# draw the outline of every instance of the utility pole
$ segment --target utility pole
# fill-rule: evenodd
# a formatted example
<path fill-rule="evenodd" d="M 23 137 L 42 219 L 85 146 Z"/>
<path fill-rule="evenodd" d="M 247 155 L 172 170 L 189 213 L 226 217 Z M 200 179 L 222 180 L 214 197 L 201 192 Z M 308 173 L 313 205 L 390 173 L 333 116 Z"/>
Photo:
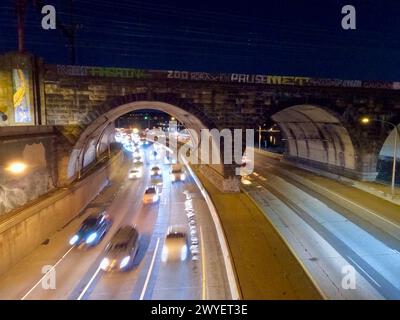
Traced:
<path fill-rule="evenodd" d="M 16 12 L 17 18 L 17 22 L 18 42 L 18 52 L 22 54 L 25 50 L 24 43 L 25 39 L 24 28 L 24 24 L 26 8 L 26 0 L 15 0 Z"/>
<path fill-rule="evenodd" d="M 258 148 L 261 149 L 262 135 L 263 132 L 267 132 L 270 130 L 262 129 L 262 127 L 260 124 L 257 131 L 258 131 Z"/>

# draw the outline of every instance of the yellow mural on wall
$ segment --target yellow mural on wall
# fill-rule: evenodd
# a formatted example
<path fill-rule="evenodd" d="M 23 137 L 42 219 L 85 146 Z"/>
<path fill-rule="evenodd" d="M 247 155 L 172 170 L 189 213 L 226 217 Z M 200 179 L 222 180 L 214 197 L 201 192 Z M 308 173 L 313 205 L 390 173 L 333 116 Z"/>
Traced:
<path fill-rule="evenodd" d="M 13 69 L 13 87 L 14 91 L 13 95 L 14 113 L 14 121 L 17 123 L 31 123 L 32 121 L 31 109 L 29 101 L 29 84 L 28 80 L 27 73 L 20 69 Z"/>
<path fill-rule="evenodd" d="M 13 94 L 12 83 L 11 78 L 10 78 L 8 73 L 2 70 L 0 70 L 0 126 L 2 126 L 9 125 L 9 121 L 6 119 L 8 119 L 10 110 L 13 104 L 12 103 L 12 98 Z"/>

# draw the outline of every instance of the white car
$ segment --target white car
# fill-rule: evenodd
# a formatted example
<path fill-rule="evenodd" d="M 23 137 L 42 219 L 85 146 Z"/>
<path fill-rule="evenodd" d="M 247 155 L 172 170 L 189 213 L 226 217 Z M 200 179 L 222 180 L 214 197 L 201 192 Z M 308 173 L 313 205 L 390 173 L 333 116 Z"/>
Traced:
<path fill-rule="evenodd" d="M 182 226 L 170 226 L 167 233 L 162 251 L 162 255 L 161 258 L 163 262 L 180 260 L 181 261 L 187 260 L 188 252 L 188 239 L 187 235 L 186 228 Z"/>
<path fill-rule="evenodd" d="M 162 170 L 157 166 L 153 166 L 155 167 L 152 167 L 150 171 L 152 176 L 156 175 L 160 175 L 162 174 Z"/>
<path fill-rule="evenodd" d="M 173 164 L 171 170 L 170 175 L 171 181 L 185 181 L 186 177 L 186 174 L 184 168 L 181 164 Z"/>
<path fill-rule="evenodd" d="M 138 156 L 133 158 L 133 163 L 139 164 L 144 162 L 143 161 L 143 160 L 141 156 Z"/>
<path fill-rule="evenodd" d="M 156 186 L 150 186 L 152 187 L 148 187 L 145 192 L 143 198 L 143 203 L 145 204 L 154 203 L 158 202 L 160 197 L 159 194 L 158 188 L 154 187 Z"/>
<path fill-rule="evenodd" d="M 142 169 L 138 167 L 139 168 L 133 168 L 129 170 L 128 177 L 130 179 L 137 179 L 142 177 Z"/>
<path fill-rule="evenodd" d="M 163 187 L 163 179 L 161 175 L 156 175 L 158 176 L 152 176 L 151 179 L 151 183 L 149 183 L 153 186 L 156 186 L 158 189 Z"/>

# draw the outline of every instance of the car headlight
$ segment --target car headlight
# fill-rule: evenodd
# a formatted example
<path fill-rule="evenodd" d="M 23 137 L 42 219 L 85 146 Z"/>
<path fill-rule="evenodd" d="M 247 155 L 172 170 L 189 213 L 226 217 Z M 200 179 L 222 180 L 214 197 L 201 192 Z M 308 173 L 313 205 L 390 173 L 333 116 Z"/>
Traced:
<path fill-rule="evenodd" d="M 186 175 L 185 174 L 181 174 L 181 179 L 182 181 L 186 179 Z"/>
<path fill-rule="evenodd" d="M 100 268 L 103 270 L 104 270 L 109 266 L 110 262 L 108 258 L 103 258 L 103 259 L 100 264 Z"/>
<path fill-rule="evenodd" d="M 166 262 L 168 257 L 168 248 L 164 246 L 162 252 L 161 260 L 164 262 Z"/>
<path fill-rule="evenodd" d="M 154 195 L 153 197 L 153 201 L 157 201 L 158 199 L 158 195 Z"/>
<path fill-rule="evenodd" d="M 87 237 L 86 242 L 88 244 L 92 243 L 97 237 L 97 232 L 93 232 L 95 233 L 92 233 Z"/>
<path fill-rule="evenodd" d="M 181 249 L 181 261 L 184 261 L 186 259 L 187 255 L 187 245 L 184 245 Z"/>
<path fill-rule="evenodd" d="M 128 264 L 130 260 L 130 256 L 127 256 L 123 258 L 120 264 L 120 269 L 121 269 L 125 268 Z"/>
<path fill-rule="evenodd" d="M 79 239 L 79 236 L 78 235 L 74 235 L 69 241 L 70 246 L 71 245 L 75 245 Z"/>
<path fill-rule="evenodd" d="M 170 177 L 172 181 L 176 181 L 174 180 L 176 179 L 174 174 L 171 174 Z"/>

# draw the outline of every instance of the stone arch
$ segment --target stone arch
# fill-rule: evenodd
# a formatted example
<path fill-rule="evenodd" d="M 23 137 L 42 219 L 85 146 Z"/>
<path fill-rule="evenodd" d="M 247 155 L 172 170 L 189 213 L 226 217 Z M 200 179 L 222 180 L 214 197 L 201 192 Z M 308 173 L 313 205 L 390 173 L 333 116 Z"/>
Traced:
<path fill-rule="evenodd" d="M 388 183 L 392 180 L 392 170 L 394 154 L 394 141 L 396 130 L 393 128 L 388 134 L 386 138 L 382 144 L 382 146 L 379 151 L 377 169 L 378 173 L 377 180 L 384 181 Z M 400 123 L 397 125 L 398 129 L 397 142 L 396 165 L 396 170 L 395 183 L 398 184 L 400 183 L 400 129 Z"/>
<path fill-rule="evenodd" d="M 97 111 L 97 117 L 91 114 L 87 117 L 92 120 L 82 131 L 77 140 L 70 155 L 68 166 L 68 180 L 73 180 L 87 164 L 95 158 L 96 153 L 95 151 L 99 142 L 104 140 L 104 132 L 111 126 L 113 126 L 115 120 L 122 115 L 134 111 L 144 109 L 153 109 L 167 113 L 174 117 L 186 127 L 194 130 L 199 135 L 191 138 L 195 140 L 200 136 L 200 129 L 213 129 L 217 126 L 192 104 L 186 105 L 182 107 L 182 100 L 174 100 L 180 106 L 159 100 L 140 100 L 134 99 L 130 101 L 125 97 L 122 99 L 117 99 L 118 102 L 112 102 L 108 108 L 103 108 Z M 231 174 L 232 170 L 223 164 L 218 165 L 211 165 L 207 166 L 212 168 L 216 175 L 215 180 L 222 179 Z M 222 187 L 229 192 L 229 187 Z M 199 141 L 194 141 L 196 145 Z M 238 188 L 234 185 L 233 189 Z M 91 156 L 91 159 L 86 158 Z M 236 185 L 236 182 L 231 183 Z"/>
<path fill-rule="evenodd" d="M 301 104 L 285 108 L 272 115 L 272 119 L 280 126 L 283 135 L 286 140 L 286 146 L 287 150 L 285 156 L 290 159 L 316 167 L 338 169 L 337 171 L 352 171 L 356 169 L 356 151 L 348 131 L 343 124 L 339 116 L 321 106 L 305 104 Z"/>

